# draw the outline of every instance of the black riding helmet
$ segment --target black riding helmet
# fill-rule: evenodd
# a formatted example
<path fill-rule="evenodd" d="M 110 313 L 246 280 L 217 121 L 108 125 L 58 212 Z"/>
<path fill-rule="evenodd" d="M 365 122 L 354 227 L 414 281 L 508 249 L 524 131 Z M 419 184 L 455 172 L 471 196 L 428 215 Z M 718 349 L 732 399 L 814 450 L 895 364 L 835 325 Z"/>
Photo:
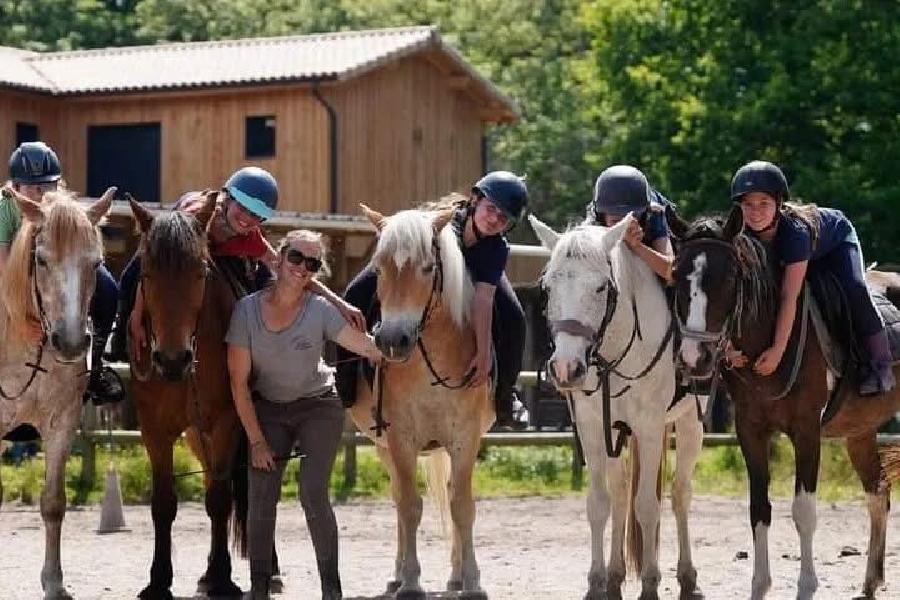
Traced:
<path fill-rule="evenodd" d="M 57 182 L 62 175 L 60 162 L 57 155 L 49 146 L 42 142 L 27 142 L 20 145 L 11 155 L 9 161 L 9 175 L 13 183 L 30 185 Z"/>
<path fill-rule="evenodd" d="M 745 164 L 736 171 L 731 183 L 731 201 L 739 202 L 743 195 L 752 192 L 761 192 L 769 194 L 780 203 L 790 199 L 790 191 L 785 175 L 779 167 L 771 162 L 757 160 Z"/>
<path fill-rule="evenodd" d="M 494 171 L 488 173 L 474 184 L 472 191 L 479 193 L 487 198 L 505 214 L 509 222 L 510 230 L 522 218 L 528 201 L 528 192 L 524 179 L 509 171 Z"/>
<path fill-rule="evenodd" d="M 646 176 L 635 167 L 627 165 L 615 165 L 604 170 L 597 179 L 595 183 L 592 205 L 593 212 L 598 222 L 603 214 L 616 215 L 625 215 L 631 212 L 642 213 L 650 206 L 650 187 Z"/>
<path fill-rule="evenodd" d="M 273 175 L 264 169 L 253 166 L 244 167 L 233 173 L 225 183 L 224 187 L 232 198 L 240 205 L 259 218 L 264 220 L 269 218 L 277 207 L 278 197 L 278 188 L 277 183 Z"/>

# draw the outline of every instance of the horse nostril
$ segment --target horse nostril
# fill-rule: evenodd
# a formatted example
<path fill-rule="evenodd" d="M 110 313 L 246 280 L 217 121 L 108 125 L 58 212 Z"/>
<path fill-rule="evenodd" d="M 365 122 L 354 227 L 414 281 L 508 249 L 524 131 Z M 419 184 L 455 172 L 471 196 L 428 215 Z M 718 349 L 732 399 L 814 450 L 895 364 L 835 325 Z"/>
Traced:
<path fill-rule="evenodd" d="M 186 352 L 185 350 L 184 360 L 185 364 L 189 364 L 193 362 L 193 354 L 191 350 L 187 350 Z"/>
<path fill-rule="evenodd" d="M 158 351 L 153 351 L 151 356 L 154 363 L 159 364 L 163 363 L 162 362 L 162 356 L 160 352 Z"/>
<path fill-rule="evenodd" d="M 579 361 L 575 367 L 571 375 L 571 379 L 580 379 L 585 376 L 586 370 L 585 365 Z"/>
<path fill-rule="evenodd" d="M 409 346 L 410 342 L 410 336 L 407 334 L 402 334 L 401 338 L 400 336 L 399 344 L 401 347 L 405 347 Z"/>
<path fill-rule="evenodd" d="M 51 336 L 51 342 L 54 347 L 58 349 L 61 347 L 60 337 L 58 332 L 52 332 L 50 338 Z"/>
<path fill-rule="evenodd" d="M 88 347 L 88 345 L 90 345 L 92 339 L 90 334 L 85 334 L 83 340 L 82 344 L 84 348 Z"/>

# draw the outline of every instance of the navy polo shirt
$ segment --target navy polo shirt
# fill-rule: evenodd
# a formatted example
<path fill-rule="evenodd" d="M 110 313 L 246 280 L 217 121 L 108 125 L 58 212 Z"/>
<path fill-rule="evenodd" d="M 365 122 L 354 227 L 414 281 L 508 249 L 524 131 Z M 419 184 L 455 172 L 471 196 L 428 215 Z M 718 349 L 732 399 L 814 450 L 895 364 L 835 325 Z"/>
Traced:
<path fill-rule="evenodd" d="M 455 214 L 452 223 L 457 236 L 468 271 L 474 283 L 486 283 L 494 286 L 498 285 L 504 273 L 509 254 L 509 245 L 504 235 L 487 236 L 478 240 L 471 246 L 467 247 L 462 239 L 467 215 L 466 209 L 460 209 Z"/>
<path fill-rule="evenodd" d="M 801 219 L 781 214 L 775 236 L 772 242 L 772 246 L 779 260 L 784 264 L 789 264 L 804 261 L 813 261 L 826 255 L 846 241 L 853 230 L 851 223 L 840 210 L 828 208 L 817 208 L 817 215 L 819 227 L 818 239 L 815 248 L 812 247 L 812 237 L 808 225 Z"/>

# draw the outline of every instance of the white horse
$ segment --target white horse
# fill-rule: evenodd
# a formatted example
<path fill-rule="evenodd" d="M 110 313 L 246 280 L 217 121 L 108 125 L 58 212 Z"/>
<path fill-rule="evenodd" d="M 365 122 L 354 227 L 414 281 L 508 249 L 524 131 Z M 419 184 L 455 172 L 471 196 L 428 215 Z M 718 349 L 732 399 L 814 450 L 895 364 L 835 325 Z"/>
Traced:
<path fill-rule="evenodd" d="M 91 341 L 88 332 L 88 309 L 95 286 L 96 270 L 103 257 L 102 241 L 96 224 L 109 210 L 115 189 L 111 188 L 87 210 L 65 192 L 47 193 L 40 204 L 10 191 L 23 213 L 23 225 L 12 246 L 10 256 L 0 281 L 0 437 L 23 422 L 33 424 L 42 436 L 45 459 L 45 485 L 39 504 L 45 528 L 45 561 L 40 575 L 45 599 L 70 599 L 64 587 L 60 559 L 60 533 L 66 505 L 64 468 L 81 414 L 82 398 L 87 382 L 86 353 Z M 29 322 L 41 325 L 44 333 L 39 343 L 29 335 Z"/>
<path fill-rule="evenodd" d="M 667 424 L 673 422 L 677 441 L 677 462 L 672 498 L 679 539 L 677 574 L 682 598 L 702 597 L 696 585 L 696 571 L 692 563 L 688 524 L 688 512 L 692 493 L 691 476 L 702 445 L 702 428 L 693 396 L 685 398 L 669 409 L 675 393 L 675 372 L 671 336 L 672 319 L 661 283 L 649 267 L 620 241 L 632 217 L 628 217 L 613 227 L 581 226 L 560 234 L 532 216 L 530 222 L 544 246 L 553 252 L 541 281 L 548 294 L 547 315 L 555 347 L 547 368 L 558 390 L 567 395 L 591 478 L 586 510 L 591 527 L 592 559 L 585 599 L 620 598 L 626 567 L 623 550 L 627 516 L 631 519 L 629 557 L 642 581 L 641 599 L 657 599 L 660 577 L 658 558 L 661 480 Z M 626 437 L 622 430 L 631 432 L 631 486 L 623 459 L 617 456 Z M 611 512 L 612 516 L 611 548 L 608 569 L 604 553 L 604 531 Z M 620 439 L 613 443 L 611 427 L 620 429 Z"/>

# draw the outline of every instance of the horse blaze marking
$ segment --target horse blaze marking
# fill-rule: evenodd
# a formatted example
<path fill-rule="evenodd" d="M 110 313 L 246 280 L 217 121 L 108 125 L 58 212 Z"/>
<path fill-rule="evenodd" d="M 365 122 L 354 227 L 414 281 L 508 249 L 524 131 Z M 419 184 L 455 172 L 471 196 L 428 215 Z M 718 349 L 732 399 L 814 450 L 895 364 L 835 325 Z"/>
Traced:
<path fill-rule="evenodd" d="M 690 296 L 686 326 L 690 329 L 696 331 L 706 331 L 706 323 L 707 297 L 701 286 L 703 274 L 707 264 L 707 259 L 705 253 L 700 253 L 693 259 L 693 270 L 687 278 L 690 283 Z M 699 358 L 699 343 L 695 340 L 686 339 L 682 343 L 682 355 L 685 363 L 691 366 L 695 366 Z"/>

